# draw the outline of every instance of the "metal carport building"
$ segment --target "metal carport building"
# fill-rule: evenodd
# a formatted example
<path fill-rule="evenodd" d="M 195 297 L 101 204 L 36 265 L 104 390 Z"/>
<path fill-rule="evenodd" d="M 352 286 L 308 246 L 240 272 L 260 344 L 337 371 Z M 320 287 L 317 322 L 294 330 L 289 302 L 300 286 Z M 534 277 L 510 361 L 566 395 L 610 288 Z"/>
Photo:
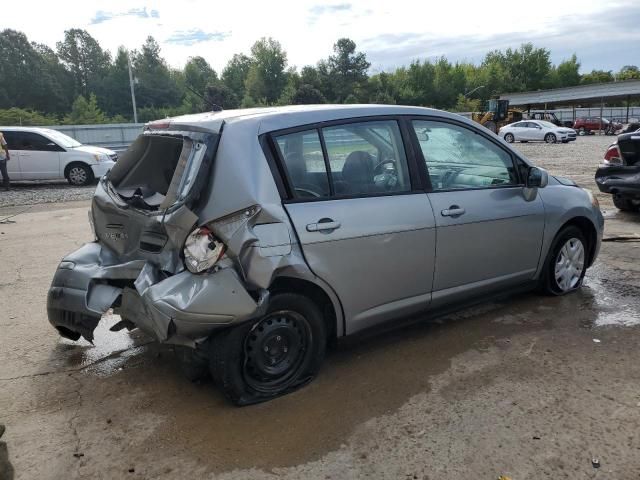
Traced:
<path fill-rule="evenodd" d="M 635 98 L 640 98 L 640 80 L 627 80 L 622 81 L 598 84 L 581 85 L 556 89 L 501 94 L 499 98 L 509 100 L 511 106 L 525 107 L 527 110 L 544 108 L 546 110 L 552 107 L 565 106 L 574 108 L 574 121 L 575 119 L 575 107 L 579 105 L 587 105 L 596 104 L 603 108 L 605 103 L 626 101 L 627 111 L 627 122 L 629 118 L 629 101 Z"/>

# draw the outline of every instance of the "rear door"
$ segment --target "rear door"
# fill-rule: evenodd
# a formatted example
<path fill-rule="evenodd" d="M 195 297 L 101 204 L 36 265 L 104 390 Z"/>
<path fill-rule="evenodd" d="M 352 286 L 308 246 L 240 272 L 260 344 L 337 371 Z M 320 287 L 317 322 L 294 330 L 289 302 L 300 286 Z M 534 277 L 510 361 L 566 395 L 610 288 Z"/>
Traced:
<path fill-rule="evenodd" d="M 433 189 L 428 195 L 434 211 L 437 233 L 436 255 L 432 303 L 435 306 L 460 300 L 505 286 L 514 285 L 532 279 L 536 271 L 540 255 L 544 225 L 544 211 L 541 199 L 537 195 L 532 199 L 525 198 L 524 189 L 515 160 L 510 152 L 472 127 L 435 120 L 414 120 L 412 124 Z"/>
<path fill-rule="evenodd" d="M 274 135 L 274 144 L 286 172 L 292 198 L 284 203 L 295 227 L 306 259 L 313 272 L 329 284 L 339 296 L 345 313 L 347 334 L 399 315 L 413 313 L 428 307 L 432 284 L 435 247 L 435 234 L 433 213 L 425 193 L 418 188 L 413 154 L 405 149 L 399 122 L 394 119 L 356 121 Z"/>
<path fill-rule="evenodd" d="M 60 152 L 65 150 L 54 142 L 39 134 L 34 132 L 19 132 L 19 160 L 22 179 L 28 180 L 49 179 L 63 178 L 60 169 Z"/>

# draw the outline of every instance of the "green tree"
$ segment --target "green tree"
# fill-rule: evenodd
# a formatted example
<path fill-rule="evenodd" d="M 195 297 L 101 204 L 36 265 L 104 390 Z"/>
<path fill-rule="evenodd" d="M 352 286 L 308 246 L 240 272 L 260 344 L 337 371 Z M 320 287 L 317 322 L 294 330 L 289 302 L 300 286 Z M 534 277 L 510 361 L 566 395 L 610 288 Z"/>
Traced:
<path fill-rule="evenodd" d="M 287 76 L 285 71 L 287 64 L 287 58 L 286 53 L 282 48 L 280 43 L 271 38 L 262 38 L 251 47 L 252 61 L 245 83 L 246 93 L 252 98 L 261 100 L 267 104 L 273 104 L 280 98 L 287 83 Z"/>
<path fill-rule="evenodd" d="M 565 87 L 574 86 L 580 84 L 581 77 L 579 72 L 580 64 L 575 53 L 569 60 L 562 61 L 555 69 L 555 77 L 554 87 Z"/>
<path fill-rule="evenodd" d="M 217 105 L 225 109 L 234 109 L 239 107 L 239 100 L 235 93 L 229 87 L 222 83 L 216 81 L 216 83 L 208 85 L 205 90 L 205 96 L 207 103 L 203 107 L 204 110 L 211 110 L 211 104 Z"/>
<path fill-rule="evenodd" d="M 633 65 L 627 65 L 622 67 L 620 71 L 615 75 L 615 80 L 620 81 L 634 79 L 640 79 L 640 71 L 638 67 Z"/>
<path fill-rule="evenodd" d="M 480 99 L 473 99 L 465 97 L 463 94 L 458 94 L 455 106 L 454 105 L 453 111 L 460 112 L 476 112 L 480 110 L 482 103 Z"/>
<path fill-rule="evenodd" d="M 119 115 L 132 119 L 132 105 L 130 93 L 130 85 L 128 67 L 128 53 L 124 47 L 119 47 L 114 62 L 109 68 L 101 83 L 100 90 L 100 96 L 98 99 L 99 106 L 110 116 Z"/>
<path fill-rule="evenodd" d="M 138 81 L 136 88 L 136 101 L 142 107 L 174 107 L 180 104 L 182 95 L 177 84 L 176 77 L 170 70 L 165 61 L 160 55 L 160 47 L 154 38 L 149 36 L 143 45 L 141 51 L 135 54 L 133 63 L 135 76 Z"/>
<path fill-rule="evenodd" d="M 70 113 L 65 117 L 64 122 L 66 124 L 83 125 L 97 124 L 106 123 L 107 119 L 103 112 L 99 108 L 95 94 L 91 94 L 88 101 L 84 96 L 78 96 L 74 102 Z"/>
<path fill-rule="evenodd" d="M 16 107 L 8 109 L 0 109 L 0 125 L 11 126 L 42 126 L 53 125 L 60 122 L 54 115 L 45 115 L 39 112 L 17 108 Z"/>
<path fill-rule="evenodd" d="M 581 79 L 581 83 L 584 84 L 605 83 L 614 81 L 614 77 L 612 71 L 596 70 L 592 70 L 591 72 L 586 74 L 582 75 Z"/>
<path fill-rule="evenodd" d="M 222 72 L 221 79 L 224 84 L 233 91 L 238 98 L 243 98 L 245 93 L 245 85 L 252 62 L 252 59 L 243 54 L 234 54 L 230 61 L 226 65 Z"/>
<path fill-rule="evenodd" d="M 333 100 L 339 103 L 344 102 L 348 96 L 355 93 L 355 91 L 365 83 L 367 79 L 367 72 L 370 66 L 363 52 L 356 52 L 356 44 L 353 40 L 346 38 L 341 38 L 333 46 L 334 54 L 330 56 L 326 62 L 319 65 L 320 69 L 326 71 L 326 76 L 328 76 L 329 84 L 333 94 Z"/>
<path fill-rule="evenodd" d="M 202 56 L 190 57 L 185 66 L 183 71 L 186 85 L 200 94 L 203 94 L 208 85 L 215 83 L 218 79 L 217 75 L 215 71 Z"/>
<path fill-rule="evenodd" d="M 97 85 L 107 70 L 110 64 L 110 55 L 100 47 L 99 43 L 85 30 L 73 28 L 64 32 L 64 40 L 61 42 L 57 42 L 57 52 L 60 59 L 66 66 L 72 75 L 74 82 L 75 93 L 80 95 L 87 96 L 92 92 L 96 91 Z"/>
<path fill-rule="evenodd" d="M 291 98 L 290 103 L 295 105 L 310 104 L 322 104 L 326 103 L 326 99 L 322 93 L 316 88 L 311 85 L 307 84 L 302 84 L 296 89 Z"/>

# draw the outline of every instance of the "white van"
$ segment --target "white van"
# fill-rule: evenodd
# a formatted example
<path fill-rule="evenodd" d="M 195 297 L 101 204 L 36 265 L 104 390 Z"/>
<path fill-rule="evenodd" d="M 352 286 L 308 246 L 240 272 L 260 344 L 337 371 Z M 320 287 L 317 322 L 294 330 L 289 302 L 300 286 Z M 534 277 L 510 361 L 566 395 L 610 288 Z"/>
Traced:
<path fill-rule="evenodd" d="M 86 185 L 101 177 L 114 166 L 118 153 L 108 149 L 93 146 L 83 145 L 69 136 L 52 129 L 33 127 L 0 127 L 7 142 L 11 157 L 7 164 L 8 173 L 11 180 L 52 180 L 66 178 L 71 185 Z"/>

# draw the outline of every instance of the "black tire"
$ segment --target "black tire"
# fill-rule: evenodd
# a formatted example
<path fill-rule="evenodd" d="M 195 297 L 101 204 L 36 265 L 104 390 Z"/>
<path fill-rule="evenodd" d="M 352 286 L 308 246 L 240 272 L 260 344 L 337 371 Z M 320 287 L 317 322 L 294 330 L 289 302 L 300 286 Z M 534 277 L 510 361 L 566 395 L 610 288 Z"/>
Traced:
<path fill-rule="evenodd" d="M 209 368 L 214 381 L 223 391 L 226 397 L 238 406 L 259 403 L 291 392 L 305 385 L 315 377 L 324 359 L 327 341 L 326 326 L 320 310 L 314 302 L 302 295 L 287 293 L 280 293 L 271 298 L 266 315 L 259 319 L 249 321 L 219 333 L 212 338 Z"/>
<path fill-rule="evenodd" d="M 545 134 L 544 141 L 549 144 L 558 142 L 557 141 L 557 138 L 555 134 L 551 133 Z"/>
<path fill-rule="evenodd" d="M 91 184 L 94 180 L 94 176 L 92 170 L 88 165 L 80 163 L 75 163 L 68 166 L 65 173 L 65 177 L 70 184 L 74 186 L 83 186 Z"/>
<path fill-rule="evenodd" d="M 582 136 L 586 135 L 587 133 L 587 132 L 584 127 L 580 127 L 578 131 L 578 134 Z"/>
<path fill-rule="evenodd" d="M 571 225 L 565 227 L 558 233 L 553 241 L 546 258 L 540 277 L 539 289 L 545 294 L 557 296 L 567 294 L 580 288 L 584 279 L 590 246 L 582 230 L 575 226 Z M 560 265 L 560 255 L 562 248 L 571 240 L 577 240 L 582 243 L 583 255 L 582 269 L 576 279 L 574 274 L 574 278 L 568 289 L 562 286 L 556 276 L 556 267 Z"/>
<path fill-rule="evenodd" d="M 513 143 L 515 139 L 514 135 L 510 133 L 508 133 L 504 135 L 504 140 L 508 143 Z"/>
<path fill-rule="evenodd" d="M 613 200 L 614 204 L 619 210 L 624 211 L 638 211 L 639 207 L 635 206 L 631 200 L 621 197 L 617 195 L 613 195 Z"/>

